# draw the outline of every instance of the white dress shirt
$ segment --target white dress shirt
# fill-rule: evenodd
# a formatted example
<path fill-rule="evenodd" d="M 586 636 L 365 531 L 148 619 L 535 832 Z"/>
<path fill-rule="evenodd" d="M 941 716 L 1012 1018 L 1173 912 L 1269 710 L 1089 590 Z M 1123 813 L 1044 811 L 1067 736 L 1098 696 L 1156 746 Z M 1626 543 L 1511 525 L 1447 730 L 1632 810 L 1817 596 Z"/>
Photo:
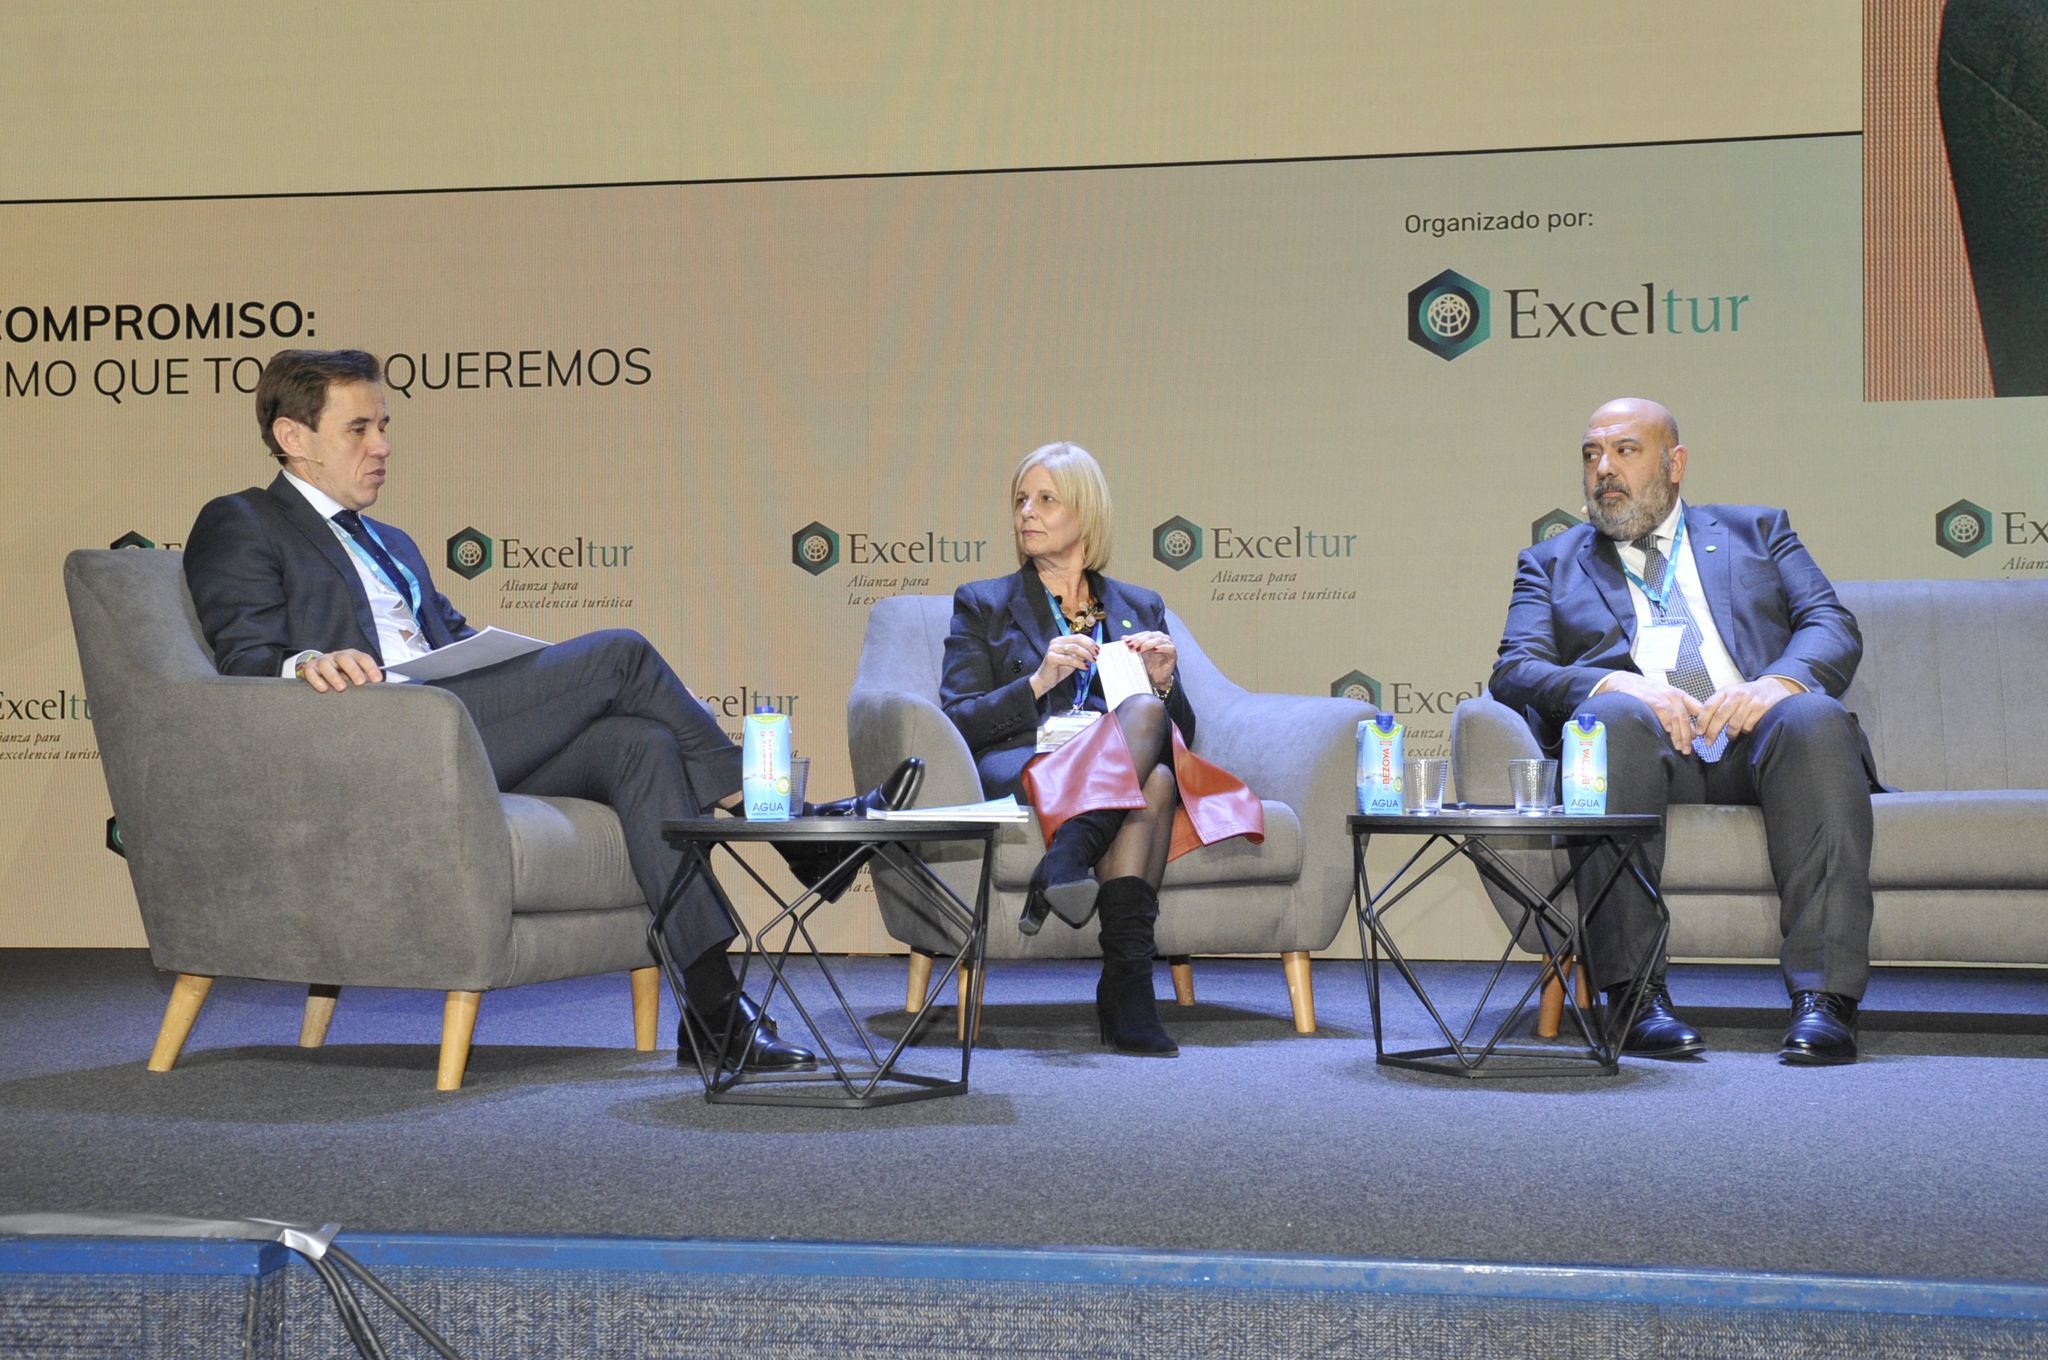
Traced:
<path fill-rule="evenodd" d="M 364 588 L 376 626 L 378 647 L 386 667 L 423 657 L 431 651 L 420 624 L 407 601 L 353 540 L 348 531 L 334 521 L 333 516 L 347 508 L 318 488 L 286 471 L 283 475 L 323 519 L 342 544 Z M 298 664 L 320 654 L 317 650 L 305 650 L 285 658 L 280 672 L 286 679 L 294 676 Z"/>

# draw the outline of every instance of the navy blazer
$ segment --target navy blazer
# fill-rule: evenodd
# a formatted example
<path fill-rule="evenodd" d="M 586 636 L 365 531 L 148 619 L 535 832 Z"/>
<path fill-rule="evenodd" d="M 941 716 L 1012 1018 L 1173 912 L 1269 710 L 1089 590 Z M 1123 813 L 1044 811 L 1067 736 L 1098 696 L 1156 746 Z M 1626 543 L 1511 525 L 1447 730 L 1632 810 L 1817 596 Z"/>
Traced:
<path fill-rule="evenodd" d="M 1703 593 L 1721 639 L 1746 680 L 1776 674 L 1838 699 L 1846 689 L 1861 657 L 1862 643 L 1856 622 L 1777 508 L 1730 505 L 1687 505 L 1684 519 Z M 1638 621 L 1614 541 L 1589 525 L 1580 525 L 1521 552 L 1506 627 L 1488 687 L 1496 699 L 1523 712 L 1546 747 L 1557 742 L 1563 727 L 1602 679 L 1616 670 L 1638 671 L 1631 654 Z"/>
<path fill-rule="evenodd" d="M 1073 703 L 1074 677 L 1055 686 L 1042 699 L 1033 697 L 1029 681 L 1059 631 L 1036 569 L 1027 566 L 1009 576 L 971 582 L 956 589 L 950 632 L 945 644 L 940 703 L 973 752 L 988 797 L 1017 792 L 1022 772 L 1034 753 L 1039 722 L 1056 711 L 1066 711 Z M 1142 631 L 1167 631 L 1163 601 L 1157 592 L 1090 573 L 1088 578 L 1094 597 L 1106 607 L 1105 638 L 1111 640 Z M 1169 716 L 1192 745 L 1196 718 L 1182 685 L 1176 684 L 1166 703 Z M 1098 687 L 1091 708 L 1102 704 Z"/>
<path fill-rule="evenodd" d="M 306 498 L 280 474 L 267 488 L 254 487 L 214 499 L 202 508 L 185 544 L 183 565 L 196 612 L 222 674 L 277 677 L 285 657 L 310 649 L 328 652 L 351 647 L 383 660 L 370 605 L 351 555 Z M 425 599 L 419 618 L 429 646 L 441 647 L 475 632 L 434 586 L 426 562 L 410 537 L 395 527 L 366 516 L 389 551 L 415 575 Z"/>

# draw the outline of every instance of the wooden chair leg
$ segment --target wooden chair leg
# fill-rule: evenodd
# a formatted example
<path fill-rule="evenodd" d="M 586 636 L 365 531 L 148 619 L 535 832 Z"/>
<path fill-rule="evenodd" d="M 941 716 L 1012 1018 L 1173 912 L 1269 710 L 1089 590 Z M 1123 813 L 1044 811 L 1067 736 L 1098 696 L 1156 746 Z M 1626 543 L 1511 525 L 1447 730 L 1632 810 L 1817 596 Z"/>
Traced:
<path fill-rule="evenodd" d="M 934 956 L 913 949 L 909 955 L 905 1010 L 914 1013 L 920 1008 L 929 989 Z"/>
<path fill-rule="evenodd" d="M 967 1017 L 969 1006 L 970 988 L 976 1013 L 975 1042 L 979 1042 L 979 1016 L 986 976 L 986 968 L 975 970 L 962 963 L 956 974 L 956 1041 L 965 1041 L 967 1034 Z"/>
<path fill-rule="evenodd" d="M 658 1035 L 658 1028 L 661 975 L 658 967 L 650 966 L 632 969 L 629 976 L 635 1045 L 636 1050 L 643 1053 L 655 1051 Z"/>
<path fill-rule="evenodd" d="M 1548 1038 L 1556 1037 L 1560 1030 L 1564 1004 L 1564 977 L 1567 972 L 1573 975 L 1578 1005 L 1584 1009 L 1598 1002 L 1598 994 L 1594 991 L 1588 971 L 1582 960 L 1566 955 L 1555 967 L 1547 962 L 1540 1002 L 1536 1032 L 1539 1037 Z"/>
<path fill-rule="evenodd" d="M 1186 955 L 1169 956 L 1170 972 L 1177 1004 L 1184 1007 L 1193 1006 L 1196 1002 L 1191 957 Z"/>
<path fill-rule="evenodd" d="M 1296 1032 L 1303 1034 L 1313 1034 L 1316 1027 L 1310 955 L 1305 951 L 1287 951 L 1282 956 Z"/>
<path fill-rule="evenodd" d="M 1546 957 L 1536 1030 L 1537 1036 L 1545 1038 L 1556 1037 L 1560 1029 L 1564 1003 L 1563 972 L 1572 966 L 1572 956 L 1566 956 L 1561 962 Z"/>
<path fill-rule="evenodd" d="M 317 1049 L 324 1045 L 338 999 L 339 985 L 311 984 L 308 989 L 298 1046 L 309 1049 Z"/>
<path fill-rule="evenodd" d="M 214 980 L 210 977 L 180 973 L 175 981 L 152 1053 L 146 1070 L 159 1073 L 170 1071 L 178 1058 Z"/>
<path fill-rule="evenodd" d="M 460 1089 L 469 1056 L 481 992 L 451 990 L 446 995 L 436 1088 L 442 1092 Z"/>

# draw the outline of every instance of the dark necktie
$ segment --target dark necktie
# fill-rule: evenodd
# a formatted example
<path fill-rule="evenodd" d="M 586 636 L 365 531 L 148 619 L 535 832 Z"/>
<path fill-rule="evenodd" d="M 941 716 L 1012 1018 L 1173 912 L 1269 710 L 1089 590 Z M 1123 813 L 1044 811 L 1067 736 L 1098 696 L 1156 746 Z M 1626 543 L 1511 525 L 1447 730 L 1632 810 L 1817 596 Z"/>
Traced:
<path fill-rule="evenodd" d="M 1634 541 L 1634 546 L 1645 553 L 1646 563 L 1643 575 L 1646 596 L 1658 621 L 1683 627 L 1675 664 L 1667 673 L 1667 683 L 1704 702 L 1715 690 L 1702 656 L 1700 630 L 1690 610 L 1679 582 L 1674 576 L 1667 591 L 1662 589 L 1669 563 L 1658 547 L 1654 533 Z M 1711 745 L 1702 736 L 1694 736 L 1692 747 L 1705 762 L 1717 761 L 1726 749 L 1728 735 L 1725 728 Z M 1662 591 L 1661 605 L 1656 597 Z"/>
<path fill-rule="evenodd" d="M 387 581 L 398 595 L 417 614 L 418 606 L 404 574 L 382 545 L 370 532 L 356 510 L 343 509 L 332 516 L 332 520 L 343 528 L 371 558 Z"/>

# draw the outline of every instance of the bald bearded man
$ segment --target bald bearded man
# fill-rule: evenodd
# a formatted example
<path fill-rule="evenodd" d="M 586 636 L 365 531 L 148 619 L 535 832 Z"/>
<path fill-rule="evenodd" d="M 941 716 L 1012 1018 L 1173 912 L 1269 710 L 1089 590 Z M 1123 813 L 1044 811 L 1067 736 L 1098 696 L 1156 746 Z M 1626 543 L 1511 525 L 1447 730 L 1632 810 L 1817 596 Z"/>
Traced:
<path fill-rule="evenodd" d="M 1608 727 L 1609 813 L 1662 813 L 1673 803 L 1753 804 L 1763 812 L 1772 871 L 1781 896 L 1782 971 L 1793 1009 L 1780 1056 L 1793 1064 L 1836 1064 L 1856 1059 L 1856 1011 L 1868 980 L 1873 767 L 1856 721 L 1838 701 L 1861 658 L 1856 622 L 1777 508 L 1685 504 L 1679 492 L 1689 459 L 1671 412 L 1653 401 L 1623 397 L 1593 412 L 1581 444 L 1588 522 L 1522 552 L 1490 692 L 1524 714 L 1548 751 L 1556 752 L 1565 723 L 1590 712 Z M 1629 986 L 1655 945 L 1655 923 L 1647 893 L 1624 875 L 1587 926 L 1594 980 L 1620 1014 L 1638 1011 L 1623 1050 L 1641 1056 L 1681 1058 L 1702 1052 L 1705 1041 L 1673 1011 L 1662 956 L 1649 960 L 1649 981 L 1639 995 Z M 1582 900 L 1613 866 L 1613 850 L 1590 857 L 1580 876 Z M 1646 847 L 1652 866 L 1662 871 L 1662 835 Z"/>

